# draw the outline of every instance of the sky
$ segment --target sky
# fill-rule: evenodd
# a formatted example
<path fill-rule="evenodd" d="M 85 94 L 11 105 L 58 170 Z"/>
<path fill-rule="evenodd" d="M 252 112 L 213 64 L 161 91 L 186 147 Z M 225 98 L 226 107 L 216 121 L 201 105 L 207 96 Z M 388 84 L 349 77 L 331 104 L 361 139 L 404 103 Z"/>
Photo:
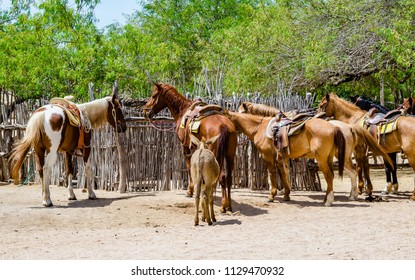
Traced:
<path fill-rule="evenodd" d="M 125 23 L 126 19 L 125 15 L 129 15 L 136 11 L 140 5 L 136 3 L 140 0 L 101 0 L 101 3 L 96 6 L 95 11 L 95 16 L 100 21 L 96 23 L 97 27 L 101 29 L 102 28 L 110 24 L 117 22 L 121 24 L 121 25 Z M 1 9 L 4 9 L 10 7 L 11 0 L 0 0 L 0 5 Z"/>

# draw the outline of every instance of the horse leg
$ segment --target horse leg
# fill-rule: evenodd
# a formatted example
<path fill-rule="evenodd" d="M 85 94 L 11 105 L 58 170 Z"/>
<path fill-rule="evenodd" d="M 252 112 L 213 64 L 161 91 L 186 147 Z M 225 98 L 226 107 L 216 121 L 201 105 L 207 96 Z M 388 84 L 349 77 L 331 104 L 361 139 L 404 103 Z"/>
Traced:
<path fill-rule="evenodd" d="M 353 165 L 351 157 L 350 157 L 345 160 L 345 169 L 351 181 L 351 189 L 349 197 L 349 200 L 357 200 L 359 194 L 357 186 L 357 172 Z"/>
<path fill-rule="evenodd" d="M 383 194 L 395 193 L 395 195 L 398 191 L 398 184 L 396 170 L 397 165 L 396 164 L 396 154 L 398 153 L 388 153 L 388 154 L 392 161 L 393 165 L 392 167 L 388 162 L 385 162 L 385 169 L 387 185 L 385 187 L 382 191 Z"/>
<path fill-rule="evenodd" d="M 331 162 L 330 165 L 327 161 L 321 160 L 323 161 L 318 160 L 318 164 L 320 169 L 324 176 L 327 183 L 327 187 L 326 194 L 324 201 L 325 202 L 325 206 L 331 206 L 334 201 L 333 185 L 334 175 L 331 165 Z"/>
<path fill-rule="evenodd" d="M 94 182 L 94 174 L 93 174 L 91 165 L 90 161 L 86 161 L 88 162 L 84 163 L 85 167 L 85 181 L 87 185 L 88 200 L 89 199 L 93 200 L 97 199 L 97 198 L 93 190 Z"/>
<path fill-rule="evenodd" d="M 288 163 L 288 159 L 283 159 L 285 160 L 279 161 L 276 164 L 278 172 L 280 176 L 282 182 L 284 186 L 284 193 L 283 200 L 286 201 L 290 201 L 290 184 L 288 175 L 289 175 Z"/>
<path fill-rule="evenodd" d="M 195 213 L 194 224 L 195 226 L 199 225 L 199 208 L 200 200 L 201 186 L 199 182 L 197 182 L 196 185 L 195 202 Z"/>
<path fill-rule="evenodd" d="M 49 187 L 50 183 L 50 179 L 52 174 L 52 167 L 55 163 L 57 159 L 57 151 L 53 151 L 51 150 L 47 155 L 45 159 L 45 163 L 43 167 L 43 175 L 42 186 L 43 206 L 48 207 L 54 206 L 50 198 L 50 191 Z"/>
<path fill-rule="evenodd" d="M 208 212 L 211 218 L 212 222 L 216 222 L 215 213 L 214 215 L 213 198 L 213 193 L 216 187 L 216 183 L 215 183 L 209 188 L 208 195 L 207 193 L 208 197 L 209 212 Z"/>
<path fill-rule="evenodd" d="M 268 200 L 268 202 L 273 202 L 278 190 L 277 188 L 277 184 L 276 173 L 275 164 L 270 162 L 266 162 L 268 174 L 268 181 L 270 190 L 270 194 Z"/>
<path fill-rule="evenodd" d="M 190 171 L 190 167 L 191 152 L 190 149 L 183 146 L 183 153 L 185 158 L 187 169 L 188 171 Z M 190 175 L 190 172 L 189 172 L 188 179 L 189 185 L 186 193 L 187 197 L 191 197 L 193 196 L 194 188 L 194 184 Z"/>
<path fill-rule="evenodd" d="M 74 193 L 73 188 L 72 182 L 73 174 L 72 155 L 70 152 L 66 152 L 65 154 L 66 172 L 68 188 L 69 196 L 68 195 L 68 200 L 77 200 L 77 199 Z"/>
<path fill-rule="evenodd" d="M 370 177 L 370 171 L 369 160 L 367 155 L 365 155 L 363 161 L 363 169 L 365 177 L 366 183 L 366 193 L 370 196 L 372 195 L 373 187 Z"/>
<path fill-rule="evenodd" d="M 202 216 L 202 219 L 208 223 L 208 225 L 212 225 L 213 224 L 211 218 L 210 214 L 209 213 L 209 208 L 208 195 L 206 192 L 206 187 L 203 191 L 202 198 L 202 211 L 204 218 L 204 220 Z"/>

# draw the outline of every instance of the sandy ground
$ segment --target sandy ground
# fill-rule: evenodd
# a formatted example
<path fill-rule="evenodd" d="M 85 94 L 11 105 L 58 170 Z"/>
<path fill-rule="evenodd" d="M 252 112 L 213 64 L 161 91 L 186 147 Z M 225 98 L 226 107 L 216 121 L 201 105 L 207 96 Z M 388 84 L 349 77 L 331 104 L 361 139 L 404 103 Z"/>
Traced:
<path fill-rule="evenodd" d="M 412 171 L 399 169 L 400 195 L 388 195 L 389 202 L 366 202 L 364 196 L 360 196 L 358 201 L 347 201 L 350 188 L 349 178 L 335 179 L 335 202 L 332 207 L 323 207 L 324 192 L 293 192 L 287 204 L 279 195 L 275 203 L 267 203 L 267 191 L 233 190 L 232 196 L 234 213 L 219 214 L 220 192 L 216 192 L 215 207 L 217 222 L 211 227 L 202 222 L 200 227 L 193 227 L 194 200 L 185 196 L 185 191 L 130 193 L 121 194 L 114 192 L 96 191 L 98 200 L 87 200 L 87 194 L 75 189 L 78 201 L 68 201 L 66 188 L 52 186 L 51 194 L 54 207 L 46 208 L 41 205 L 41 191 L 39 185 L 18 187 L 14 185 L 0 186 L 0 259 L 6 260 L 21 259 L 63 260 L 68 259 L 92 259 L 96 260 L 137 259 L 147 260 L 186 259 L 202 260 L 232 259 L 331 260 L 367 259 L 374 260 L 392 259 L 396 260 L 415 259 L 415 227 L 414 216 L 415 202 L 409 199 L 414 181 Z M 382 170 L 371 170 L 372 177 L 375 187 L 375 195 L 379 195 L 384 185 L 384 175 Z"/>

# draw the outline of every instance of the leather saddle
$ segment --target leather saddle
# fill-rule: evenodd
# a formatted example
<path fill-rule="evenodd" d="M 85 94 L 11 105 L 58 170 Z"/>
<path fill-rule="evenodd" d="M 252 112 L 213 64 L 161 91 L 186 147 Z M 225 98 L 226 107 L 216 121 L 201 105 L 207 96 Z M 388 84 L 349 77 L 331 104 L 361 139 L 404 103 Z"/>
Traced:
<path fill-rule="evenodd" d="M 280 112 L 272 119 L 271 119 L 267 127 L 267 137 L 274 140 L 274 144 L 278 150 L 284 154 L 290 154 L 289 147 L 289 137 L 296 134 L 300 132 L 306 122 L 314 116 L 309 113 L 302 113 L 298 114 L 291 118 L 287 117 L 284 113 Z"/>
<path fill-rule="evenodd" d="M 63 110 L 68 118 L 70 125 L 74 126 L 79 128 L 79 132 L 80 132 L 78 140 L 77 149 L 79 149 L 82 154 L 77 154 L 75 150 L 75 155 L 82 157 L 85 146 L 85 128 L 88 126 L 84 124 L 84 117 L 81 111 L 78 106 L 74 103 L 64 98 L 55 97 L 50 100 L 49 105 L 57 106 Z"/>
<path fill-rule="evenodd" d="M 368 112 L 365 119 L 364 118 L 363 126 L 367 128 L 372 136 L 380 143 L 381 135 L 385 136 L 386 134 L 391 132 L 396 129 L 397 122 L 400 117 L 405 115 L 405 111 L 399 109 L 390 111 L 386 114 L 379 113 L 379 111 L 375 108 L 371 108 Z"/>

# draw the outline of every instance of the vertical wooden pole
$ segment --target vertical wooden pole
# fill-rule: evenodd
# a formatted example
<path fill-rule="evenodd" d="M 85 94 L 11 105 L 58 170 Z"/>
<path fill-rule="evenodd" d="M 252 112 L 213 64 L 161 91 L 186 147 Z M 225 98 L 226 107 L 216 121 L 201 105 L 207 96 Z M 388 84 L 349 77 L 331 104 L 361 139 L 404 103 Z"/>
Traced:
<path fill-rule="evenodd" d="M 119 163 L 119 169 L 120 179 L 119 183 L 118 190 L 121 194 L 126 192 L 127 178 L 126 174 L 127 172 L 127 157 L 126 152 L 124 146 L 125 141 L 123 135 L 125 134 L 116 133 L 116 138 L 115 136 L 116 141 Z M 113 88 L 113 96 L 114 94 L 118 95 L 118 81 L 115 81 Z"/>

